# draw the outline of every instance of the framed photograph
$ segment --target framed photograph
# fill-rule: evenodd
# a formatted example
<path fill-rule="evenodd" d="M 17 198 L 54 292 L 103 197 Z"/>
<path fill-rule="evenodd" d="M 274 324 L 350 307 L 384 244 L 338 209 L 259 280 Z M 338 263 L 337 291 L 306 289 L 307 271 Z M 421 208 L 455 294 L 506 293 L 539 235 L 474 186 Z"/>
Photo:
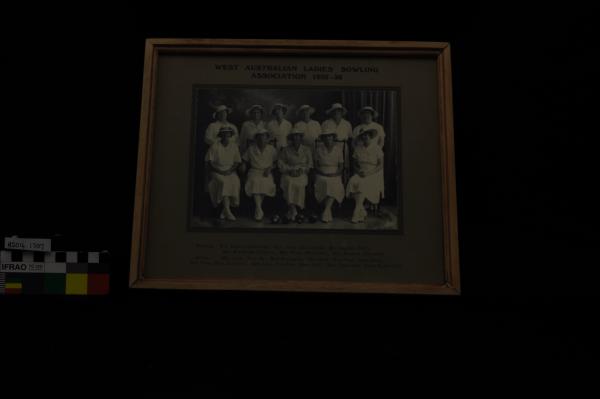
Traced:
<path fill-rule="evenodd" d="M 450 50 L 449 43 L 417 42 L 197 39 L 147 39 L 146 47 L 131 260 L 130 286 L 134 288 L 453 294 L 460 293 L 452 117 Z"/>

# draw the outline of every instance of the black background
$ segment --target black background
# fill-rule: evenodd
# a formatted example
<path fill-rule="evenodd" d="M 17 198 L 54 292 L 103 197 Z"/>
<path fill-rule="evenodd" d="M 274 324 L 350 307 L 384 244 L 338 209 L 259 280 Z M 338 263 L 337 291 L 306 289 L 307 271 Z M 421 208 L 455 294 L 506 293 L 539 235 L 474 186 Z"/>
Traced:
<path fill-rule="evenodd" d="M 386 388 L 400 393 L 412 386 L 424 393 L 436 388 L 459 393 L 481 381 L 490 383 L 482 395 L 522 380 L 552 386 L 565 378 L 551 378 L 556 372 L 592 364 L 579 374 L 580 383 L 590 376 L 599 359 L 598 328 L 598 232 L 596 228 L 597 136 L 595 37 L 598 9 L 582 4 L 531 6 L 491 2 L 467 5 L 399 2 L 395 11 L 386 3 L 192 3 L 170 1 L 162 4 L 146 2 L 3 5 L 1 187 L 0 232 L 34 236 L 61 233 L 80 249 L 110 249 L 114 257 L 113 293 L 107 298 L 0 297 L 0 381 L 24 392 L 34 389 L 63 391 L 85 386 L 86 392 L 106 390 L 194 391 L 219 397 L 252 392 L 274 392 L 284 396 L 301 391 L 311 394 L 316 383 L 325 383 L 331 390 L 360 390 L 372 396 Z M 448 41 L 452 44 L 461 268 L 464 295 L 457 297 L 210 292 L 128 291 L 127 280 L 145 37 L 231 37 L 427 40 Z M 451 374 L 458 374 L 450 385 L 443 380 Z"/>

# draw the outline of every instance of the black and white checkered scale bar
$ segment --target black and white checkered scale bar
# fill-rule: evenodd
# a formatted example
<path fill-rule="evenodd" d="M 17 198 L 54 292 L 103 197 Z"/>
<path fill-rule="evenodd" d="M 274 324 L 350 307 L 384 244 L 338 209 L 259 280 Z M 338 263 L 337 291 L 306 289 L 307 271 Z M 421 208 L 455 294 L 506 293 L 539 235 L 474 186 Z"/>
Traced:
<path fill-rule="evenodd" d="M 31 251 L 3 250 L 0 253 L 0 262 L 4 263 L 9 262 L 40 263 L 97 263 L 109 263 L 109 253 L 106 251 L 101 252 L 71 251 L 35 252 Z"/>

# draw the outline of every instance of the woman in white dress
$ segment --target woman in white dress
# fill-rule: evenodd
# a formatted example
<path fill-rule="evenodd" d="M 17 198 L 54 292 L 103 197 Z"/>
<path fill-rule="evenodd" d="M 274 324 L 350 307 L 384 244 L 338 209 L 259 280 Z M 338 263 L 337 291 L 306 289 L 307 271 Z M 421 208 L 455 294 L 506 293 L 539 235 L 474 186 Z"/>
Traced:
<path fill-rule="evenodd" d="M 343 153 L 344 143 L 335 142 L 337 135 L 334 131 L 320 133 L 321 145 L 318 141 L 315 152 L 315 168 L 316 172 L 315 183 L 315 197 L 318 203 L 325 203 L 321 217 L 322 222 L 328 223 L 332 221 L 332 206 L 335 200 L 339 205 L 343 201 L 344 195 L 344 189 L 341 177 L 344 166 L 344 157 Z"/>
<path fill-rule="evenodd" d="M 212 204 L 216 208 L 222 203 L 221 219 L 237 220 L 231 211 L 231 207 L 237 207 L 239 203 L 240 181 L 236 171 L 241 162 L 238 146 L 232 142 L 232 138 L 234 131 L 228 127 L 222 127 L 217 135 L 219 139 L 208 150 L 205 157 L 206 169 L 210 175 L 210 180 L 208 186 L 208 190 Z"/>
<path fill-rule="evenodd" d="M 311 148 L 314 148 L 315 141 L 319 136 L 322 130 L 320 124 L 315 120 L 311 118 L 315 111 L 315 108 L 309 105 L 301 105 L 297 111 L 297 116 L 301 119 L 295 123 L 294 128 L 296 130 L 304 132 L 303 144 Z"/>
<path fill-rule="evenodd" d="M 255 207 L 255 213 L 254 217 L 256 221 L 261 221 L 264 216 L 264 212 L 262 208 L 262 204 L 265 196 L 274 197 L 276 192 L 276 187 L 273 179 L 272 170 L 277 159 L 277 151 L 274 146 L 268 143 L 269 132 L 265 129 L 257 129 L 249 139 L 250 143 L 242 158 L 249 166 L 245 188 L 246 195 L 254 199 Z"/>
<path fill-rule="evenodd" d="M 375 121 L 379 115 L 376 109 L 370 106 L 364 106 L 358 112 L 361 122 L 354 130 L 352 135 L 353 139 L 353 146 L 356 146 L 356 138 L 360 132 L 366 129 L 375 129 L 377 133 L 375 140 L 377 145 L 383 150 L 385 142 L 385 137 L 386 135 L 383 126 Z M 382 171 L 379 175 L 382 192 L 381 197 L 385 198 L 384 181 L 384 176 Z M 376 212 L 378 207 L 374 204 L 371 204 L 370 207 L 371 211 Z"/>
<path fill-rule="evenodd" d="M 259 104 L 255 104 L 250 107 L 245 113 L 249 119 L 242 124 L 239 143 L 240 147 L 240 153 L 244 154 L 248 147 L 247 141 L 259 130 L 265 130 L 266 126 L 263 120 L 264 114 L 264 107 Z"/>
<path fill-rule="evenodd" d="M 360 124 L 355 127 L 352 135 L 354 138 L 358 137 L 359 132 L 364 130 L 368 128 L 372 128 L 377 130 L 377 135 L 376 142 L 379 147 L 383 149 L 385 142 L 385 132 L 383 126 L 375 121 L 379 115 L 377 111 L 373 107 L 369 106 L 363 106 L 358 112 L 361 122 Z M 353 143 L 354 145 L 356 140 L 355 139 Z"/>
<path fill-rule="evenodd" d="M 272 108 L 271 113 L 273 116 L 275 118 L 268 122 L 267 128 L 271 135 L 271 137 L 275 139 L 277 149 L 279 150 L 287 145 L 287 138 L 292 129 L 292 125 L 285 117 L 289 108 L 285 105 L 280 103 L 276 103 Z"/>
<path fill-rule="evenodd" d="M 350 179 L 347 185 L 346 192 L 347 197 L 352 197 L 355 201 L 355 207 L 352 218 L 352 223 L 357 223 L 364 222 L 367 216 L 367 213 L 364 207 L 365 200 L 367 200 L 372 204 L 379 204 L 383 190 L 383 179 L 381 176 L 383 172 L 383 159 L 384 155 L 382 150 L 375 142 L 377 134 L 377 130 L 373 128 L 369 128 L 362 131 L 357 135 L 355 148 L 352 156 L 353 160 L 355 173 Z"/>
<path fill-rule="evenodd" d="M 328 117 L 321 125 L 322 131 L 335 131 L 337 134 L 337 139 L 348 142 L 352 134 L 352 125 L 345 117 L 348 111 L 341 103 L 334 103 L 325 112 Z M 345 144 L 345 163 L 349 165 L 349 155 L 348 144 Z M 347 178 L 348 169 L 344 170 L 344 178 Z"/>
<path fill-rule="evenodd" d="M 328 117 L 328 119 L 323 122 L 321 126 L 323 131 L 335 131 L 337 134 L 337 139 L 346 141 L 351 135 L 352 131 L 352 127 L 349 121 L 344 118 L 347 113 L 347 109 L 343 105 L 339 103 L 333 103 L 330 108 L 325 111 Z"/>
<path fill-rule="evenodd" d="M 215 142 L 219 141 L 218 135 L 221 128 L 231 128 L 233 132 L 232 136 L 230 141 L 237 145 L 239 137 L 237 127 L 228 121 L 228 116 L 233 112 L 232 108 L 223 105 L 216 108 L 212 116 L 215 121 L 209 124 L 206 130 L 205 135 L 205 143 L 209 146 L 213 145 Z"/>
<path fill-rule="evenodd" d="M 306 189 L 308 182 L 307 174 L 313 166 L 312 149 L 302 144 L 304 132 L 292 130 L 289 135 L 290 144 L 280 150 L 278 161 L 278 167 L 282 175 L 280 185 L 282 189 L 284 198 L 288 206 L 288 210 L 287 217 L 291 220 L 295 220 L 298 214 L 298 208 L 303 209 L 305 205 Z"/>

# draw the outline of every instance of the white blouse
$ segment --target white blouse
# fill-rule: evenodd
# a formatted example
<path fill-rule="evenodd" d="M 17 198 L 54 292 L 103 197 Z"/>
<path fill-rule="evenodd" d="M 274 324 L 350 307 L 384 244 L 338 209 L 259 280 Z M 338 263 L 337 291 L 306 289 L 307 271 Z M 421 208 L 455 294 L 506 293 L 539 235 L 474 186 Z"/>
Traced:
<path fill-rule="evenodd" d="M 279 154 L 278 163 L 279 168 L 282 173 L 286 173 L 292 170 L 301 169 L 305 173 L 313 167 L 312 150 L 308 147 L 301 144 L 297 152 L 292 145 L 282 148 Z"/>
<path fill-rule="evenodd" d="M 342 148 L 342 144 L 335 143 L 331 151 L 331 152 L 327 149 L 325 145 L 318 145 L 315 154 L 315 161 L 317 167 L 321 172 L 326 173 L 333 173 L 337 172 L 339 164 L 343 164 L 344 160 Z"/>
<path fill-rule="evenodd" d="M 352 127 L 349 121 L 342 119 L 339 124 L 335 122 L 336 121 L 332 119 L 328 119 L 323 122 L 321 126 L 323 132 L 330 132 L 332 131 L 337 133 L 337 140 L 347 140 L 351 136 L 352 132 Z"/>
<path fill-rule="evenodd" d="M 205 157 L 205 162 L 209 162 L 216 169 L 220 171 L 226 171 L 232 168 L 235 163 L 241 163 L 241 159 L 238 147 L 237 145 L 231 142 L 225 147 L 220 141 L 216 141 L 208 150 Z"/>
<path fill-rule="evenodd" d="M 266 129 L 264 121 L 259 121 L 258 124 L 254 121 L 246 121 L 242 124 L 239 143 L 241 151 L 244 152 L 248 147 L 248 140 L 253 137 L 254 133 L 260 129 Z"/>
<path fill-rule="evenodd" d="M 277 159 L 277 151 L 272 145 L 268 144 L 265 147 L 261 152 L 260 148 L 256 144 L 252 144 L 246 151 L 243 156 L 244 160 L 250 163 L 251 168 L 260 170 L 264 170 L 273 166 Z"/>
<path fill-rule="evenodd" d="M 268 122 L 267 126 L 267 130 L 271 133 L 271 137 L 276 139 L 277 148 L 279 149 L 287 145 L 287 137 L 290 132 L 292 128 L 292 124 L 287 120 L 283 119 L 280 123 L 275 119 Z"/>
<path fill-rule="evenodd" d="M 384 155 L 382 149 L 378 145 L 374 145 L 372 142 L 367 148 L 363 145 L 357 145 L 354 150 L 353 154 L 353 158 L 359 163 L 360 170 L 366 173 L 372 172 L 376 167 L 379 161 L 383 162 L 383 157 Z"/>
<path fill-rule="evenodd" d="M 318 137 L 321 132 L 321 126 L 318 122 L 314 120 L 310 120 L 308 123 L 304 121 L 299 121 L 294 125 L 294 129 L 298 129 L 300 131 L 304 132 L 303 140 L 303 144 L 312 148 L 314 148 L 315 141 Z"/>

